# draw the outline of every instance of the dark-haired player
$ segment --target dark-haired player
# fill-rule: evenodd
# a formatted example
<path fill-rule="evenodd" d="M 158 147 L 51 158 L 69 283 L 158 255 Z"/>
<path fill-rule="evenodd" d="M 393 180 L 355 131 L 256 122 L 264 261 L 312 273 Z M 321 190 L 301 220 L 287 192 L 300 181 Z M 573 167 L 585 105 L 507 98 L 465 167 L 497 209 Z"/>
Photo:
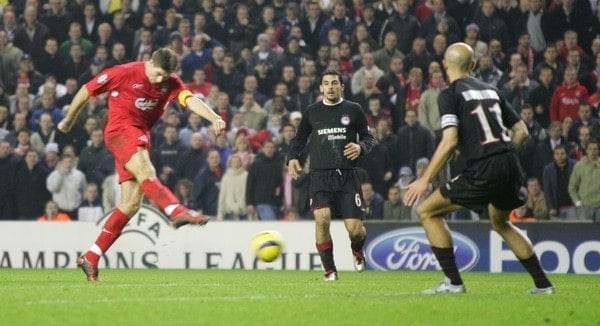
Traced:
<path fill-rule="evenodd" d="M 442 139 L 424 174 L 410 185 L 404 197 L 405 204 L 412 205 L 425 195 L 429 183 L 442 167 L 457 147 L 466 160 L 466 166 L 462 174 L 442 186 L 418 206 L 417 211 L 435 255 L 445 275 L 445 279 L 437 286 L 423 292 L 428 294 L 443 293 L 462 293 L 466 290 L 457 268 L 453 248 L 453 241 L 443 215 L 465 207 L 480 213 L 487 207 L 493 229 L 507 242 L 514 253 L 533 278 L 535 285 L 528 293 L 535 293 L 554 294 L 554 288 L 543 271 L 529 239 L 509 222 L 509 211 L 524 204 L 519 190 L 523 182 L 524 175 L 515 152 L 529 135 L 526 125 L 500 95 L 498 89 L 468 76 L 474 65 L 473 50 L 466 43 L 455 43 L 445 51 L 444 64 L 451 85 L 441 93 L 438 100 L 443 131 Z M 511 129 L 512 137 L 508 134 Z"/>
<path fill-rule="evenodd" d="M 338 277 L 333 255 L 333 245 L 330 233 L 330 225 L 332 217 L 343 219 L 350 238 L 355 267 L 360 273 L 364 268 L 364 258 L 363 247 L 366 237 L 366 231 L 362 222 L 363 218 L 361 185 L 355 168 L 358 157 L 369 152 L 374 144 L 374 137 L 369 133 L 365 114 L 360 105 L 342 98 L 344 87 L 341 75 L 337 71 L 327 69 L 321 75 L 320 89 L 324 99 L 307 107 L 304 112 L 295 137 L 292 142 L 288 157 L 288 171 L 295 180 L 301 168 L 299 158 L 308 140 L 310 144 L 310 206 L 314 214 L 316 225 L 316 245 L 325 271 L 324 280 L 335 281 Z"/>
<path fill-rule="evenodd" d="M 100 234 L 91 248 L 78 258 L 77 263 L 84 271 L 89 281 L 96 281 L 98 277 L 98 262 L 102 254 L 107 251 L 119 236 L 131 217 L 139 210 L 144 194 L 171 219 L 172 226 L 176 228 L 188 224 L 204 225 L 208 220 L 204 216 L 183 206 L 170 190 L 161 184 L 157 178 L 155 169 L 149 158 L 150 129 L 163 114 L 165 106 L 172 100 L 177 100 L 182 107 L 187 108 L 210 121 L 218 134 L 226 127 L 224 121 L 186 88 L 180 78 L 173 74 L 177 65 L 177 55 L 171 50 L 163 48 L 153 52 L 150 60 L 119 65 L 106 69 L 80 88 L 73 99 L 67 114 L 57 127 L 63 132 L 69 132 L 80 110 L 90 97 L 108 92 L 108 118 L 105 130 L 105 140 L 107 147 L 114 156 L 121 189 L 121 202 L 107 220 Z"/>

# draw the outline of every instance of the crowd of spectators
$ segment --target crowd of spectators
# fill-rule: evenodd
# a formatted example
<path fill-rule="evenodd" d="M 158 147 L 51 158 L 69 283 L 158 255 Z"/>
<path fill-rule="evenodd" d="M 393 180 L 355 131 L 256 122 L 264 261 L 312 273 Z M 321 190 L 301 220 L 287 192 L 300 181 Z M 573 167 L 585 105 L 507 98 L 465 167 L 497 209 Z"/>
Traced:
<path fill-rule="evenodd" d="M 527 204 L 511 213 L 514 220 L 582 219 L 600 221 L 600 162 L 598 156 L 600 81 L 600 1 L 578 0 L 479 0 L 374 0 L 255 0 L 239 1 L 217 0 L 0 0 L 0 220 L 67 220 L 96 221 L 120 201 L 112 158 L 103 144 L 102 128 L 107 111 L 105 95 L 91 99 L 82 111 L 72 132 L 66 135 L 55 129 L 78 87 L 113 65 L 148 59 L 153 50 L 164 46 L 173 49 L 180 58 L 179 75 L 191 90 L 217 112 L 227 124 L 227 132 L 217 137 L 200 117 L 170 104 L 159 124 L 152 131 L 151 157 L 161 181 L 185 204 L 219 220 L 292 220 L 311 217 L 306 196 L 309 157 L 305 158 L 303 176 L 294 181 L 284 169 L 285 156 L 306 106 L 320 99 L 318 77 L 325 68 L 340 70 L 345 82 L 344 97 L 361 104 L 377 143 L 372 152 L 361 157 L 359 164 L 367 219 L 417 219 L 413 208 L 403 206 L 401 199 L 405 187 L 426 167 L 441 134 L 437 96 L 446 85 L 442 60 L 447 44 L 464 41 L 474 49 L 477 63 L 473 76 L 497 87 L 528 125 L 530 136 L 519 156 L 527 175 Z M 460 172 L 461 160 L 458 151 L 432 188 Z M 471 211 L 451 218 L 474 218 Z"/>

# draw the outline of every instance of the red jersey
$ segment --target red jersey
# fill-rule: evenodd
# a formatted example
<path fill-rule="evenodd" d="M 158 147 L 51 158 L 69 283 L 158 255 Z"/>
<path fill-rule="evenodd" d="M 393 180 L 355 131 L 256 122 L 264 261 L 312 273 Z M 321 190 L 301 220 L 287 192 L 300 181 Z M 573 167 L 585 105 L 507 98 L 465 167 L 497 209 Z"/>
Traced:
<path fill-rule="evenodd" d="M 92 97 L 109 91 L 107 99 L 108 111 L 108 118 L 105 132 L 121 130 L 125 126 L 134 126 L 148 132 L 159 118 L 163 115 L 166 105 L 186 89 L 182 81 L 177 75 L 173 74 L 165 81 L 159 84 L 151 84 L 145 73 L 144 62 L 133 62 L 108 68 L 100 73 L 86 84 L 86 88 Z"/>

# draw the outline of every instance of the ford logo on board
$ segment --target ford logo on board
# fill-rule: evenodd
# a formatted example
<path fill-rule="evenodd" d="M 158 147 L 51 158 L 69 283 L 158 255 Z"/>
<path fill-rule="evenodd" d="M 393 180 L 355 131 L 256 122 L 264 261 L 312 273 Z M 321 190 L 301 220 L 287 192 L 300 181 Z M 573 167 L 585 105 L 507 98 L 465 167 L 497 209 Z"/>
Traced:
<path fill-rule="evenodd" d="M 371 241 L 366 248 L 366 259 L 368 263 L 373 269 L 380 270 L 439 270 L 441 269 L 433 253 L 423 228 L 419 227 L 411 227 L 396 230 L 382 234 Z M 472 269 L 477 263 L 480 256 L 479 251 L 475 243 L 465 236 L 459 233 L 451 231 L 453 239 L 456 261 L 459 271 L 467 271 Z"/>

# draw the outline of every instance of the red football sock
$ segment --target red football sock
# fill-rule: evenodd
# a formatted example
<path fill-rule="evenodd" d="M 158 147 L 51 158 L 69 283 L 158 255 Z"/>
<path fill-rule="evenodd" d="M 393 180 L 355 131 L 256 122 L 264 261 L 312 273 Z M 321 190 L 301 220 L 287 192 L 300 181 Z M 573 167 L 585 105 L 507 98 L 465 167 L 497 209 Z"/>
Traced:
<path fill-rule="evenodd" d="M 175 195 L 156 178 L 147 179 L 141 183 L 141 188 L 144 194 L 157 206 L 164 212 L 166 207 L 172 205 L 176 205 L 180 204 L 180 202 Z M 174 216 L 172 212 L 170 215 Z"/>
<path fill-rule="evenodd" d="M 130 218 L 117 208 L 116 208 L 111 215 L 107 220 L 101 232 L 97 238 L 95 244 L 103 253 L 107 251 L 121 234 L 121 232 L 128 222 Z M 97 264 L 100 258 L 100 255 L 90 250 L 88 250 L 86 254 L 86 258 L 89 262 L 93 264 Z"/>

